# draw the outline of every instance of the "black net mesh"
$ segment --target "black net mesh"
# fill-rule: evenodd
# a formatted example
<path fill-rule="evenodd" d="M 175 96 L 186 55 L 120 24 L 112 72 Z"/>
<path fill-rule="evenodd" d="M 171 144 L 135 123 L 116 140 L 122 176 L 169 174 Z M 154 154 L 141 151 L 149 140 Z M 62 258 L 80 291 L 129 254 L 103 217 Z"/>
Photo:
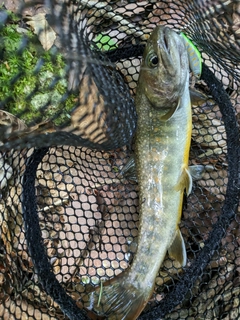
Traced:
<path fill-rule="evenodd" d="M 208 97 L 207 101 L 192 106 L 193 122 L 190 163 L 207 165 L 212 168 L 194 183 L 192 192 L 185 202 L 180 226 L 187 247 L 187 266 L 180 270 L 170 258 L 166 258 L 157 276 L 153 294 L 139 319 L 240 319 L 239 187 L 239 123 L 240 99 L 239 88 L 240 66 L 240 1 L 223 0 L 201 1 L 121 1 L 69 0 L 29 2 L 5 0 L 0 11 L 0 196 L 0 319 L 97 319 L 98 317 L 82 308 L 82 297 L 101 283 L 123 272 L 131 263 L 136 249 L 135 241 L 138 234 L 138 185 L 131 177 L 123 176 L 121 171 L 134 151 L 134 137 L 137 121 L 134 100 L 143 49 L 149 35 L 157 25 L 165 25 L 185 33 L 197 47 L 203 58 L 203 72 L 200 80 L 190 82 Z"/>

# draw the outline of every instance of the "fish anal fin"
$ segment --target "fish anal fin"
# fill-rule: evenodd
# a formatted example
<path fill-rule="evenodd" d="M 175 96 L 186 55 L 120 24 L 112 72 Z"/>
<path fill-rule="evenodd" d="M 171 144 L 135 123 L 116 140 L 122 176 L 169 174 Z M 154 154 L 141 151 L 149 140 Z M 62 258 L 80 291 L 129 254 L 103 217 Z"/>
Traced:
<path fill-rule="evenodd" d="M 192 178 L 190 173 L 187 167 L 184 167 L 182 170 L 182 172 L 178 182 L 175 188 L 178 191 L 184 192 L 185 188 L 188 196 L 191 192 L 192 188 Z"/>
<path fill-rule="evenodd" d="M 169 256 L 173 259 L 177 261 L 182 267 L 186 265 L 187 260 L 187 256 L 186 251 L 184 240 L 180 231 L 179 228 L 176 231 L 175 236 L 171 245 L 168 250 Z"/>
<path fill-rule="evenodd" d="M 141 287 L 138 289 L 132 285 L 128 278 L 120 275 L 104 283 L 93 291 L 83 297 L 82 301 L 84 308 L 90 310 L 96 314 L 101 316 L 105 316 L 109 320 L 132 320 L 136 319 L 141 313 L 150 298 Z"/>

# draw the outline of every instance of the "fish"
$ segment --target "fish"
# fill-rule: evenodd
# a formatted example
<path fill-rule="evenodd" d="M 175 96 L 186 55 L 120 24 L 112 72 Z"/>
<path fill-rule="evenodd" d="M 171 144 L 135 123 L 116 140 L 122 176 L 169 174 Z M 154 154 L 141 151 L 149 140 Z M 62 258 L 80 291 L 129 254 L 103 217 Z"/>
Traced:
<path fill-rule="evenodd" d="M 150 36 L 144 51 L 137 88 L 135 102 L 138 117 L 135 146 L 135 156 L 137 179 L 139 186 L 139 206 L 140 220 L 137 249 L 131 265 L 123 272 L 112 279 L 103 283 L 85 298 L 83 304 L 86 308 L 110 320 L 134 320 L 140 315 L 153 293 L 156 277 L 167 253 L 182 266 L 186 266 L 187 258 L 185 245 L 179 227 L 182 211 L 183 195 L 185 191 L 188 195 L 192 188 L 192 178 L 188 165 L 192 126 L 191 103 L 189 89 L 189 67 L 191 58 L 184 38 L 179 34 L 167 26 L 158 26 Z"/>

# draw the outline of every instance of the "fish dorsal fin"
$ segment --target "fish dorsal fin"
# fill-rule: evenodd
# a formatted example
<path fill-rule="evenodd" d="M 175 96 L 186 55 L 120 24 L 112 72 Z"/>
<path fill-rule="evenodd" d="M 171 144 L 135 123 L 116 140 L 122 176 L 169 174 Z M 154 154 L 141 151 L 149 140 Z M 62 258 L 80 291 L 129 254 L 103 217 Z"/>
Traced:
<path fill-rule="evenodd" d="M 179 178 L 179 180 L 175 188 L 177 190 L 175 191 L 180 191 L 184 192 L 185 188 L 188 196 L 191 192 L 192 188 L 192 177 L 188 169 L 189 168 L 184 167 L 182 170 L 182 172 Z"/>
<path fill-rule="evenodd" d="M 195 76 L 199 79 L 201 77 L 202 69 L 202 60 L 201 55 L 199 51 L 189 38 L 182 32 L 180 34 L 182 37 L 186 46 L 188 54 L 190 68 L 194 75 Z"/>
<path fill-rule="evenodd" d="M 186 251 L 184 240 L 180 231 L 178 227 L 175 234 L 175 236 L 171 245 L 168 250 L 169 256 L 173 259 L 177 261 L 182 267 L 186 265 L 187 260 L 187 256 Z"/>

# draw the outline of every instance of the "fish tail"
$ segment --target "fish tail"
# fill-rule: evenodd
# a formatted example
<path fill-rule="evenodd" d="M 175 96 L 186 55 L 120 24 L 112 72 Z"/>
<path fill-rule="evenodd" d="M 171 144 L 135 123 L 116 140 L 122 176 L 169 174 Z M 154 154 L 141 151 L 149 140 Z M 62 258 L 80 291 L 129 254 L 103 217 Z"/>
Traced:
<path fill-rule="evenodd" d="M 85 308 L 94 312 L 98 315 L 104 316 L 109 320 L 135 320 L 140 314 L 144 308 L 148 301 L 149 297 L 145 293 L 143 289 L 138 289 L 132 285 L 129 281 L 120 275 L 111 280 L 104 283 L 100 286 L 95 289 L 94 291 L 83 297 L 83 304 Z"/>

